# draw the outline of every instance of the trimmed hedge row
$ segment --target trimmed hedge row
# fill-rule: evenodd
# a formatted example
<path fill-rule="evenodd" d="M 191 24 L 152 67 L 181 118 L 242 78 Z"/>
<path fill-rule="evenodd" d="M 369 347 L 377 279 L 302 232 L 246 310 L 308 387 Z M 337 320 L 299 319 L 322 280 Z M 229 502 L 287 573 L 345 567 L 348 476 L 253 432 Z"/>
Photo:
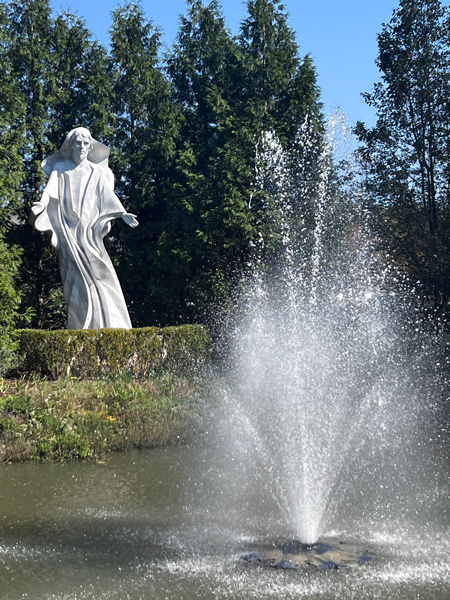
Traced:
<path fill-rule="evenodd" d="M 207 362 L 210 355 L 208 330 L 202 325 L 184 325 L 164 328 L 152 327 L 132 329 L 70 330 L 57 330 L 51 331 L 22 329 L 17 331 L 19 342 L 19 353 L 22 359 L 21 369 L 30 374 L 37 374 L 55 379 L 65 376 L 88 378 L 104 377 L 113 374 L 129 373 L 138 378 L 144 378 L 156 369 L 163 368 L 187 371 Z"/>

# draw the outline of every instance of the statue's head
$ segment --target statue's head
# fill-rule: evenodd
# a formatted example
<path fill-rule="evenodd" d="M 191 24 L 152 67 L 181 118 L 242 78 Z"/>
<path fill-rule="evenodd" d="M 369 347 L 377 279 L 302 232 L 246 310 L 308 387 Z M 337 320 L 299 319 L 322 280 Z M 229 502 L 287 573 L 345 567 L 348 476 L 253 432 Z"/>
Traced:
<path fill-rule="evenodd" d="M 71 151 L 71 157 L 74 163 L 78 165 L 79 164 L 86 159 L 89 153 L 93 148 L 93 139 L 88 129 L 81 127 L 77 127 L 69 134 L 69 143 Z"/>
<path fill-rule="evenodd" d="M 42 162 L 42 167 L 47 175 L 50 175 L 56 163 L 71 160 L 77 165 L 87 159 L 90 163 L 98 165 L 104 169 L 113 186 L 113 176 L 108 166 L 109 149 L 106 145 L 94 139 L 88 129 L 83 127 L 77 127 L 68 133 L 60 149 Z"/>

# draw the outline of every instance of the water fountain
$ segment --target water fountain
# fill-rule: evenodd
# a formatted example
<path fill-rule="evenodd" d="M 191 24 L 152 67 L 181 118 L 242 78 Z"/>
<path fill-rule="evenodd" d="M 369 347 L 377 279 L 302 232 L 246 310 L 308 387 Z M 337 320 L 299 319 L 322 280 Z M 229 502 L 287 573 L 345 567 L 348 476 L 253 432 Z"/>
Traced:
<path fill-rule="evenodd" d="M 359 498 L 374 513 L 392 512 L 404 493 L 414 494 L 419 490 L 424 477 L 434 472 L 433 459 L 425 442 L 435 406 L 428 406 L 422 401 L 433 374 L 427 371 L 430 359 L 416 337 L 409 334 L 404 321 L 398 321 L 400 311 L 393 308 L 391 299 L 373 277 L 369 280 L 362 261 L 363 272 L 352 272 L 352 281 L 342 281 L 336 265 L 331 264 L 324 290 L 316 287 L 314 298 L 306 286 L 292 284 L 303 275 L 283 272 L 273 289 L 270 282 L 258 280 L 248 295 L 248 312 L 237 331 L 236 366 L 223 391 L 224 413 L 224 455 L 221 462 L 229 465 L 228 484 L 241 499 L 241 512 L 258 516 L 266 504 L 268 511 L 284 516 L 283 534 L 307 544 L 314 544 L 344 503 Z M 417 473 L 418 463 L 424 471 Z"/>
<path fill-rule="evenodd" d="M 237 305 L 231 345 L 232 369 L 222 386 L 221 449 L 220 465 L 226 465 L 222 495 L 239 507 L 239 519 L 252 531 L 258 519 L 277 522 L 278 536 L 297 541 L 309 552 L 339 513 L 346 514 L 349 504 L 359 506 L 366 519 L 378 518 L 393 519 L 418 510 L 417 505 L 409 506 L 408 497 L 419 495 L 424 486 L 435 486 L 436 474 L 434 443 L 443 427 L 436 373 L 439 358 L 433 349 L 437 342 L 416 322 L 415 298 L 375 248 L 363 205 L 353 192 L 353 204 L 341 210 L 340 220 L 347 218 L 346 228 L 330 219 L 330 189 L 327 169 L 323 169 L 316 188 L 316 225 L 303 242 L 296 244 L 291 231 L 292 198 L 285 188 L 283 164 L 276 141 L 272 136 L 267 142 L 280 166 L 273 189 L 278 190 L 278 209 L 283 249 L 277 253 L 275 263 L 257 268 Z M 244 553 L 244 558 L 274 564 L 269 551 Z M 326 164 L 335 144 L 331 138 L 321 161 Z M 272 163 L 270 173 L 278 172 Z M 276 528 L 268 526 L 273 537 Z M 262 535 L 257 525 L 255 535 Z"/>

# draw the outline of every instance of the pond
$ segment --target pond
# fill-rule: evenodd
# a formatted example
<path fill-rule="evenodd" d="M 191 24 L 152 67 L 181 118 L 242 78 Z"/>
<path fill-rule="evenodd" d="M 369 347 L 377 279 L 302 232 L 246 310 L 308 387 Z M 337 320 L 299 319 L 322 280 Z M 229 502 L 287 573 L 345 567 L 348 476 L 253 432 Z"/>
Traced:
<path fill-rule="evenodd" d="M 262 507 L 252 518 L 239 519 L 231 496 L 224 499 L 220 483 L 221 473 L 214 466 L 214 451 L 207 448 L 179 447 L 161 450 L 133 451 L 125 454 L 114 454 L 99 462 L 32 463 L 4 466 L 0 469 L 0 599 L 66 600 L 103 599 L 119 600 L 268 599 L 367 599 L 442 600 L 450 598 L 450 521 L 448 471 L 398 500 L 399 511 L 372 511 L 367 503 L 347 505 L 341 517 L 332 517 L 325 533 L 370 545 L 374 558 L 371 563 L 344 570 L 320 571 L 312 566 L 290 571 L 247 565 L 240 557 L 251 541 L 277 539 L 277 523 L 281 518 L 273 507 Z M 418 510 L 400 510 L 411 501 Z"/>

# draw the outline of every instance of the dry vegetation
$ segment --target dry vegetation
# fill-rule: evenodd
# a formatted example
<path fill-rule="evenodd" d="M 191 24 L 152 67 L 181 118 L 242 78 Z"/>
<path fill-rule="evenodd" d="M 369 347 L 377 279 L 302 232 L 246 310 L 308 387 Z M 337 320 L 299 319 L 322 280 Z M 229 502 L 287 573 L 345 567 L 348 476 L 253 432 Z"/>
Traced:
<path fill-rule="evenodd" d="M 184 442 L 195 430 L 201 420 L 197 409 L 196 384 L 192 379 L 182 378 L 166 372 L 140 381 L 127 377 L 119 377 L 103 380 L 81 380 L 72 378 L 50 381 L 38 378 L 10 380 L 0 378 L 0 462 L 20 461 L 30 459 L 51 459 L 56 460 L 91 457 L 113 450 L 122 450 L 132 447 L 153 447 Z"/>

